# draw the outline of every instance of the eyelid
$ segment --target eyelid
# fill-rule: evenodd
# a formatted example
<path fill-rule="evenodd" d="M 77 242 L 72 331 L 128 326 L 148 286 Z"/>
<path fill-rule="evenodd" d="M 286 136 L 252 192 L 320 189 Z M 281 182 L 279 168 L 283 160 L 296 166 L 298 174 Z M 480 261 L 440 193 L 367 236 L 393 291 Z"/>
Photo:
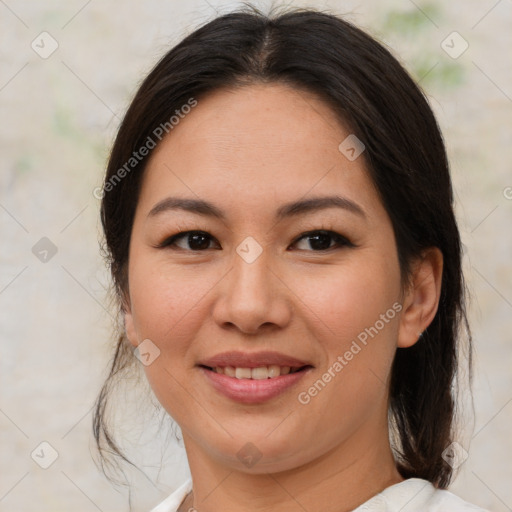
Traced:
<path fill-rule="evenodd" d="M 324 228 L 320 227 L 301 232 L 291 243 L 292 246 L 303 239 L 316 234 L 321 233 L 329 235 L 336 242 L 334 246 L 323 250 L 311 250 L 306 252 L 316 252 L 318 253 L 327 252 L 344 246 L 349 247 L 357 247 L 350 239 L 333 229 Z M 163 241 L 154 246 L 155 248 L 164 249 L 168 247 L 172 247 L 176 248 L 175 242 L 191 234 L 203 234 L 212 241 L 214 241 L 220 246 L 218 240 L 205 229 L 201 229 L 186 229 L 178 231 L 174 234 L 165 238 Z M 208 249 L 198 250 L 177 248 L 187 252 L 204 252 Z"/>
<path fill-rule="evenodd" d="M 322 228 L 312 229 L 304 232 L 295 239 L 292 243 L 294 244 L 300 240 L 309 236 L 319 233 L 325 233 L 330 235 L 334 239 L 339 239 L 343 241 L 346 245 L 355 246 L 349 239 L 349 238 L 336 231 L 332 229 Z"/>
<path fill-rule="evenodd" d="M 210 240 L 215 241 L 220 245 L 220 244 L 213 235 L 210 234 L 207 230 L 201 229 L 189 229 L 185 230 L 178 231 L 174 234 L 167 237 L 161 242 L 153 246 L 156 248 L 164 249 L 171 246 L 175 245 L 176 241 L 186 237 L 187 235 L 194 234 L 203 234 L 207 236 Z M 204 251 L 184 250 L 190 252 L 205 252 Z"/>

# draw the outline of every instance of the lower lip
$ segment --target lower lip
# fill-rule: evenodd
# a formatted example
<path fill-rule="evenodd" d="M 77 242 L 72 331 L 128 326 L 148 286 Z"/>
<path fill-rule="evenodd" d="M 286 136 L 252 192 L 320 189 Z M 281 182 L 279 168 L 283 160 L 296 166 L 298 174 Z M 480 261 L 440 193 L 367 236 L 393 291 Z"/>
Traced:
<path fill-rule="evenodd" d="M 256 404 L 265 402 L 279 395 L 299 382 L 312 368 L 308 368 L 297 372 L 272 378 L 262 379 L 239 379 L 215 372 L 199 366 L 199 368 L 216 390 L 232 400 L 245 404 Z"/>

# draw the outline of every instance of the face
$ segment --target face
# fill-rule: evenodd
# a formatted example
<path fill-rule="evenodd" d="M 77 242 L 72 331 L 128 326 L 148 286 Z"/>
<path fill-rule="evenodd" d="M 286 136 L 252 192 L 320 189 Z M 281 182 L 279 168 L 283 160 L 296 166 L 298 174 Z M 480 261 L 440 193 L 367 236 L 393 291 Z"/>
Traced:
<path fill-rule="evenodd" d="M 187 448 L 224 466 L 257 473 L 295 468 L 340 447 L 370 445 L 377 434 L 387 436 L 387 390 L 391 364 L 398 344 L 413 343 L 402 325 L 405 309 L 397 251 L 391 222 L 365 168 L 364 155 L 350 160 L 338 147 L 351 134 L 318 97 L 282 85 L 272 84 L 217 91 L 197 103 L 153 152 L 145 172 L 132 231 L 128 268 L 129 298 L 125 320 L 128 339 L 135 346 L 146 340 L 146 375 L 159 401 L 181 428 Z M 211 358 L 229 352 L 240 353 L 247 358 L 218 360 L 222 374 L 204 368 Z M 240 455 L 255 449 L 246 443 L 252 443 L 262 458 L 251 468 Z M 191 211 L 192 202 L 177 207 L 178 199 L 209 202 Z M 273 379 L 266 372 L 249 368 L 265 366 L 280 376 Z M 285 365 L 304 368 L 287 376 Z M 330 202 L 310 202 L 320 198 L 338 198 Z M 225 366 L 239 367 L 231 372 Z"/>

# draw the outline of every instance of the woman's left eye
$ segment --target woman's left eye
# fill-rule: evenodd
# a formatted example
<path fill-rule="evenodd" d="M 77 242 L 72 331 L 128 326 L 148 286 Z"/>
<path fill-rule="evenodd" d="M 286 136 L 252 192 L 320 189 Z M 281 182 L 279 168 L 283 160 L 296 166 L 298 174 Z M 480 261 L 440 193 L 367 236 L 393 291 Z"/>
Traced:
<path fill-rule="evenodd" d="M 304 234 L 294 242 L 294 245 L 303 240 L 304 239 L 309 239 L 309 245 L 316 252 L 328 250 L 336 247 L 347 246 L 355 246 L 348 239 L 336 232 L 327 230 L 316 230 Z M 334 245 L 330 245 L 332 241 L 335 241 Z"/>

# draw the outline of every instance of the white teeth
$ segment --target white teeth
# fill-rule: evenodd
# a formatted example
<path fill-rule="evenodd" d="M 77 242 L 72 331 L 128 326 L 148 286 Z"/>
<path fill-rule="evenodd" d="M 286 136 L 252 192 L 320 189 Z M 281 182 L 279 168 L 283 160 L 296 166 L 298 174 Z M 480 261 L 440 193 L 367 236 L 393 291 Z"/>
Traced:
<path fill-rule="evenodd" d="M 230 377 L 234 377 L 236 376 L 236 372 L 234 367 L 228 366 L 224 368 L 224 374 Z"/>
<path fill-rule="evenodd" d="M 235 370 L 235 375 L 237 379 L 250 379 L 251 377 L 251 369 L 249 368 L 238 368 L 238 366 Z"/>
<path fill-rule="evenodd" d="M 268 377 L 270 377 L 270 378 L 279 376 L 281 373 L 281 368 L 277 365 L 270 365 L 268 368 Z"/>
<path fill-rule="evenodd" d="M 217 373 L 226 375 L 230 377 L 235 377 L 238 379 L 247 379 L 262 380 L 276 377 L 280 375 L 286 375 L 290 373 L 292 369 L 288 366 L 270 365 L 255 368 L 233 367 L 229 366 L 223 367 L 215 367 L 213 370 Z"/>
<path fill-rule="evenodd" d="M 251 378 L 254 379 L 258 380 L 267 379 L 268 377 L 269 372 L 267 367 L 265 366 L 263 367 L 253 368 L 250 373 L 251 373 Z"/>

